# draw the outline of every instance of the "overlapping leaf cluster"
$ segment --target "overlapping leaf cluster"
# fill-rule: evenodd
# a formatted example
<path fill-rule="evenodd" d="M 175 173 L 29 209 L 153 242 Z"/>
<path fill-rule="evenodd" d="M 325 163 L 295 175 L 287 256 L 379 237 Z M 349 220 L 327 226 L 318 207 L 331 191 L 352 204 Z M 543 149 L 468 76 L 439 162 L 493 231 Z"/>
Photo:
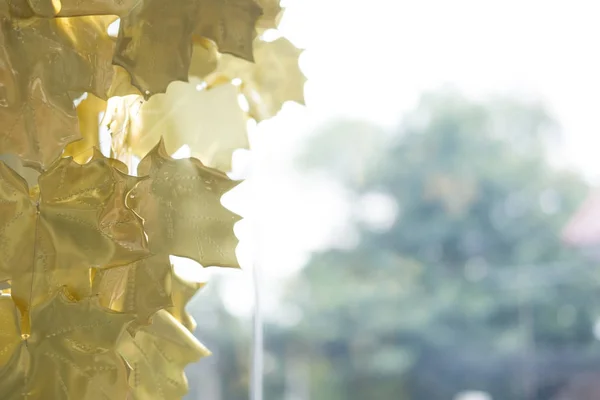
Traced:
<path fill-rule="evenodd" d="M 266 43 L 259 34 L 276 26 L 282 13 L 277 0 L 0 0 L 0 154 L 14 154 L 37 173 L 23 174 L 24 168 L 0 161 L 0 379 L 1 399 L 178 399 L 188 391 L 183 367 L 209 353 L 190 333 L 196 325 L 184 307 L 203 284 L 185 281 L 174 273 L 169 255 L 191 258 L 205 266 L 238 267 L 233 225 L 241 218 L 222 206 L 219 198 L 238 184 L 227 177 L 233 150 L 247 146 L 245 127 L 248 118 L 263 119 L 273 116 L 287 99 L 302 102 L 303 76 L 297 65 L 299 52 L 286 38 Z M 112 134 L 110 159 L 99 152 L 98 120 Z M 170 153 L 185 143 L 195 158 L 173 160 Z M 141 156 L 137 171 L 130 171 L 124 162 Z M 238 104 L 238 96 L 246 96 L 250 107 L 243 111 Z M 108 30 L 118 22 L 118 35 L 112 37 Z"/>

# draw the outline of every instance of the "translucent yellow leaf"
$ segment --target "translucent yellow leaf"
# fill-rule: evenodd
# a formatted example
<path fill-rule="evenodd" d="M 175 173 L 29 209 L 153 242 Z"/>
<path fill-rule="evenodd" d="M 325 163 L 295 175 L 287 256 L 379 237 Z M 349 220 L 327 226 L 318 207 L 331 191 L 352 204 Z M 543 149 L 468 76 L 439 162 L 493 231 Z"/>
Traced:
<path fill-rule="evenodd" d="M 139 116 L 140 107 L 144 104 L 143 97 L 138 95 L 129 95 L 125 96 L 119 96 L 110 98 L 107 103 L 106 111 L 100 125 L 106 126 L 110 130 L 111 136 L 111 144 L 114 151 L 116 146 L 116 148 L 127 151 L 130 149 L 129 142 L 130 144 L 131 131 Z M 138 143 L 135 143 L 137 148 Z"/>
<path fill-rule="evenodd" d="M 27 182 L 3 162 L 0 162 L 0 254 L 0 281 L 6 281 L 12 278 L 14 269 L 31 267 L 33 260 L 32 246 L 35 240 L 35 225 L 37 217 L 36 208 L 30 197 Z"/>
<path fill-rule="evenodd" d="M 283 14 L 283 10 L 280 5 L 280 0 L 258 0 L 258 3 L 261 7 L 263 11 L 262 15 L 257 22 L 257 28 L 262 30 L 273 29 L 277 28 Z"/>
<path fill-rule="evenodd" d="M 112 162 L 96 158 L 82 166 L 69 159 L 61 159 L 39 177 L 39 187 L 30 194 L 25 181 L 3 163 L 0 163 L 0 241 L 3 255 L 0 262 L 0 281 L 12 279 L 11 294 L 25 315 L 32 305 L 41 303 L 57 288 L 65 284 L 78 299 L 90 295 L 91 285 L 90 267 L 105 268 L 127 264 L 148 256 L 148 252 L 140 218 L 125 205 L 126 196 L 140 179 L 128 176 L 114 168 Z"/>
<path fill-rule="evenodd" d="M 195 36 L 192 38 L 193 50 L 189 66 L 188 73 L 189 77 L 204 78 L 216 70 L 217 66 L 218 54 L 216 45 L 211 41 L 205 38 Z M 133 85 L 131 76 L 127 70 L 119 65 L 115 65 L 114 68 L 115 69 L 113 81 L 109 92 L 109 96 L 117 96 L 142 95 L 141 91 L 137 87 Z M 172 79 L 167 77 L 164 82 L 168 85 Z M 164 92 L 164 90 L 158 90 L 158 92 Z M 154 93 L 152 90 L 150 94 Z"/>
<path fill-rule="evenodd" d="M 261 7 L 257 4 L 255 0 L 230 0 L 226 1 L 218 0 L 197 0 L 198 6 L 197 23 L 194 34 L 213 40 L 217 45 L 220 52 L 230 54 L 248 60 L 253 60 L 253 41 L 256 35 L 256 31 L 255 26 L 262 13 Z"/>
<path fill-rule="evenodd" d="M 29 18 L 35 15 L 34 13 L 28 1 L 29 0 L 13 0 L 9 1 L 5 0 L 0 2 L 0 15 L 7 16 L 11 16 L 21 18 Z"/>
<path fill-rule="evenodd" d="M 250 107 L 249 114 L 258 121 L 266 119 L 276 115 L 285 101 L 294 101 L 304 105 L 304 86 L 306 79 L 299 67 L 298 62 L 301 51 L 285 38 L 280 38 L 271 42 L 256 40 L 254 45 L 255 63 L 251 63 L 228 55 L 223 55 L 219 60 L 219 66 L 215 74 L 226 76 L 231 79 L 238 78 L 242 81 L 242 90 L 248 101 Z"/>
<path fill-rule="evenodd" d="M 195 330 L 196 326 L 196 323 L 192 316 L 187 312 L 185 308 L 194 295 L 206 285 L 206 283 L 188 281 L 180 277 L 176 274 L 173 275 L 172 298 L 172 306 L 165 309 L 171 314 L 171 315 L 191 332 Z"/>
<path fill-rule="evenodd" d="M 62 156 L 71 156 L 76 162 L 81 164 L 86 162 L 92 157 L 95 148 L 99 147 L 99 126 L 101 113 L 106 110 L 107 102 L 89 93 L 86 98 L 77 106 L 77 113 L 79 124 L 79 128 L 82 138 L 69 144 L 65 149 Z"/>
<path fill-rule="evenodd" d="M 198 40 L 209 39 L 215 42 L 220 52 L 232 54 L 253 61 L 252 43 L 256 34 L 255 23 L 262 13 L 259 5 L 253 0 L 172 0 L 167 2 L 162 0 L 143 0 L 135 4 L 128 13 L 121 18 L 115 54 L 113 60 L 115 64 L 121 66 L 130 73 L 132 83 L 147 98 L 157 93 L 165 92 L 169 84 L 174 81 L 187 81 L 192 55 L 192 39 L 195 34 Z"/>
<path fill-rule="evenodd" d="M 26 0 L 34 13 L 39 16 L 46 17 L 53 17 L 58 14 L 61 8 L 61 0 Z"/>
<path fill-rule="evenodd" d="M 193 51 L 190 66 L 188 73 L 190 77 L 204 78 L 216 70 L 218 59 L 218 54 L 216 45 L 211 41 L 204 38 L 195 36 L 193 42 Z"/>
<path fill-rule="evenodd" d="M 247 127 L 247 117 L 239 106 L 238 99 L 239 93 L 238 88 L 230 84 L 222 85 L 207 90 L 198 86 L 202 81 L 193 80 L 189 83 L 175 82 L 170 85 L 166 93 L 154 96 L 145 103 L 141 97 L 132 96 L 110 99 L 107 113 L 102 123 L 109 126 L 114 138 L 126 141 L 136 155 L 143 157 L 153 148 L 160 138 L 164 138 L 166 148 L 171 154 L 184 145 L 190 146 L 191 155 L 201 160 L 204 165 L 226 172 L 231 171 L 232 154 L 238 148 L 248 148 Z"/>
<path fill-rule="evenodd" d="M 0 295 L 0 339 L 0 390 L 3 400 L 24 400 L 26 376 L 30 368 L 30 361 L 29 354 L 22 338 L 19 321 L 20 317 L 14 303 L 9 295 Z"/>
<path fill-rule="evenodd" d="M 109 97 L 117 96 L 121 96 L 136 95 L 140 97 L 141 93 L 138 88 L 132 85 L 131 81 L 131 77 L 127 71 L 121 66 L 115 65 L 114 68 L 114 75 L 112 83 L 110 88 L 108 92 Z"/>
<path fill-rule="evenodd" d="M 0 318 L 4 321 L 1 347 L 6 351 L 0 358 L 0 388 L 4 399 L 16 400 L 33 399 L 77 399 L 86 400 L 125 399 L 128 391 L 126 365 L 117 352 L 117 341 L 133 316 L 114 312 L 101 308 L 95 298 L 87 298 L 76 302 L 66 290 L 59 290 L 47 301 L 34 307 L 31 314 L 31 332 L 25 335 L 18 326 L 18 311 L 8 296 L 0 296 Z"/>
<path fill-rule="evenodd" d="M 127 265 L 108 269 L 98 270 L 95 274 L 93 281 L 93 293 L 97 294 L 101 305 L 112 310 L 136 315 L 136 321 L 140 324 L 150 324 L 150 317 L 157 311 L 173 305 L 171 298 L 173 273 L 171 264 L 167 255 L 156 255 Z M 181 294 L 177 293 L 178 299 Z"/>
<path fill-rule="evenodd" d="M 91 15 L 124 15 L 136 4 L 143 0 L 44 0 L 42 1 L 53 3 L 60 3 L 60 6 L 58 16 L 62 17 Z"/>
<path fill-rule="evenodd" d="M 129 204 L 144 220 L 144 229 L 148 236 L 149 248 L 154 254 L 167 254 L 190 258 L 205 266 L 239 267 L 235 252 L 238 241 L 233 232 L 233 225 L 241 218 L 223 207 L 220 202 L 221 196 L 238 184 L 219 171 L 205 166 L 198 160 L 193 158 L 176 160 L 169 157 L 162 141 L 139 163 L 138 176 L 148 175 L 149 179 L 142 181 L 130 194 Z"/>
<path fill-rule="evenodd" d="M 140 90 L 145 97 L 149 97 L 154 94 L 166 91 L 168 84 L 176 80 L 187 81 L 192 49 L 192 36 L 197 18 L 195 1 L 181 0 L 145 0 L 137 3 L 126 16 L 121 18 L 113 63 L 122 67 L 129 72 L 132 84 Z"/>
<path fill-rule="evenodd" d="M 27 183 L 31 187 L 37 185 L 38 178 L 40 174 L 40 172 L 34 169 L 26 167 L 21 159 L 17 155 L 11 154 L 4 154 L 0 156 L 0 161 L 2 161 L 11 169 L 21 176 Z"/>
<path fill-rule="evenodd" d="M 14 20 L 0 16 L 0 80 L 3 84 L 0 94 L 0 147 L 2 151 L 17 154 L 37 168 L 45 169 L 59 156 L 66 145 L 79 137 L 73 98 L 84 92 L 90 92 L 100 97 L 105 97 L 111 83 L 113 72 L 111 61 L 114 46 L 106 32 L 107 26 L 115 17 L 86 17 L 46 19 Z"/>
<path fill-rule="evenodd" d="M 119 352 L 132 369 L 129 379 L 131 400 L 144 400 L 148 399 L 163 400 L 174 400 L 181 399 L 188 391 L 188 386 L 184 371 L 186 366 L 210 354 L 185 327 L 180 324 L 165 309 L 156 313 L 150 326 L 139 328 L 134 337 L 127 332 L 123 334 L 118 346 Z"/>

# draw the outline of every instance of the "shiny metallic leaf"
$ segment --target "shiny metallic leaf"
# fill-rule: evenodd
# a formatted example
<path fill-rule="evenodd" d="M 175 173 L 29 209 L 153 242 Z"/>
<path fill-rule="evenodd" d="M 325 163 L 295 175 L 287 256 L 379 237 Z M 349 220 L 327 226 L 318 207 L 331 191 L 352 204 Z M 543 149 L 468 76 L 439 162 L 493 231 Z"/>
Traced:
<path fill-rule="evenodd" d="M 12 280 L 11 294 L 24 314 L 33 305 L 41 303 L 55 288 L 66 285 L 79 299 L 89 295 L 91 288 L 90 267 L 105 268 L 131 263 L 148 255 L 141 219 L 125 205 L 126 196 L 139 180 L 121 173 L 105 159 L 92 159 L 88 164 L 80 165 L 69 159 L 61 159 L 39 177 L 39 187 L 28 194 L 26 182 L 4 164 L 0 162 L 0 202 L 4 218 L 0 221 L 0 242 L 5 256 L 0 264 L 0 281 Z"/>
<path fill-rule="evenodd" d="M 45 169 L 59 156 L 66 145 L 80 137 L 77 128 L 77 121 L 73 98 L 84 92 L 90 92 L 101 98 L 105 97 L 111 83 L 113 72 L 111 61 L 114 46 L 105 30 L 114 17 L 87 17 L 48 19 L 14 20 L 7 17 L 0 17 L 0 95 L 0 147 L 2 151 L 17 154 L 37 168 Z"/>
<path fill-rule="evenodd" d="M 255 25 L 262 12 L 260 6 L 253 0 L 231 0 L 227 1 L 215 0 L 175 0 L 167 2 L 160 0 L 140 0 L 127 15 L 122 16 L 115 54 L 113 62 L 129 72 L 132 84 L 147 98 L 157 93 L 165 92 L 172 81 L 187 81 L 192 55 L 192 43 L 193 35 L 197 36 L 196 40 L 210 39 L 216 43 L 220 52 L 232 54 L 253 61 L 252 44 L 256 34 Z"/>
<path fill-rule="evenodd" d="M 157 255 L 123 266 L 107 269 L 103 269 L 96 271 L 93 281 L 93 293 L 97 294 L 101 305 L 112 310 L 126 313 L 135 314 L 137 323 L 148 325 L 151 317 L 155 312 L 173 305 L 171 298 L 173 274 L 172 268 L 168 256 Z"/>
<path fill-rule="evenodd" d="M 16 400 L 33 399 L 63 399 L 74 398 L 84 400 L 123 399 L 127 397 L 126 365 L 117 352 L 117 340 L 134 316 L 109 311 L 98 306 L 96 298 L 87 298 L 76 302 L 66 290 L 62 289 L 47 301 L 34 307 L 31 313 L 31 328 L 29 333 L 24 333 L 18 326 L 18 311 L 8 296 L 0 296 L 0 318 L 4 321 L 0 347 L 6 351 L 0 358 L 0 387 L 4 399 Z"/>
<path fill-rule="evenodd" d="M 102 123 L 110 128 L 113 135 L 113 141 L 128 143 L 133 153 L 140 157 L 144 156 L 153 148 L 160 138 L 164 138 L 166 148 L 171 154 L 186 144 L 190 149 L 191 155 L 201 160 L 204 165 L 226 172 L 231 171 L 232 154 L 236 149 L 249 147 L 246 128 L 247 117 L 238 104 L 239 89 L 230 84 L 219 85 L 209 90 L 200 87 L 201 81 L 193 79 L 190 83 L 174 82 L 164 94 L 154 96 L 146 102 L 139 96 L 128 96 L 110 99 L 106 115 Z"/>
<path fill-rule="evenodd" d="M 101 114 L 106 110 L 107 102 L 91 94 L 87 94 L 87 98 L 82 101 L 77 107 L 77 113 L 79 124 L 79 128 L 82 139 L 70 143 L 65 149 L 62 156 L 71 156 L 78 163 L 82 164 L 88 161 L 94 153 L 94 151 L 99 145 L 99 124 Z"/>
<path fill-rule="evenodd" d="M 194 1 L 179 0 L 168 1 L 158 0 L 144 0 L 137 3 L 126 16 L 122 17 L 113 62 L 128 71 L 131 77 L 131 82 L 145 97 L 149 97 L 153 94 L 166 91 L 168 84 L 176 80 L 187 81 L 192 49 L 192 36 L 195 25 L 196 12 L 196 5 Z"/>
<path fill-rule="evenodd" d="M 142 181 L 130 194 L 129 204 L 144 220 L 144 229 L 148 235 L 149 249 L 156 254 L 168 254 L 190 258 L 205 266 L 239 267 L 235 252 L 238 241 L 233 232 L 233 225 L 241 218 L 223 207 L 220 202 L 221 196 L 238 184 L 219 171 L 205 166 L 199 160 L 192 158 L 175 160 L 170 157 L 161 141 L 138 165 L 138 175 L 148 175 L 149 179 Z"/>
<path fill-rule="evenodd" d="M 197 0 L 198 8 L 198 21 L 194 33 L 197 35 L 213 40 L 217 45 L 220 52 L 230 54 L 251 61 L 254 59 L 253 54 L 253 41 L 256 35 L 255 25 L 262 14 L 262 10 L 255 0 L 230 0 L 226 1 L 218 0 Z"/>
<path fill-rule="evenodd" d="M 262 30 L 273 29 L 277 28 L 281 19 L 283 12 L 283 10 L 280 5 L 280 0 L 257 0 L 263 11 L 262 15 L 257 22 L 257 28 Z"/>
<path fill-rule="evenodd" d="M 91 15 L 124 15 L 136 4 L 143 0 L 43 0 L 50 3 L 55 2 L 60 3 L 60 11 L 58 12 L 58 16 L 62 17 Z"/>
<path fill-rule="evenodd" d="M 184 374 L 184 368 L 189 364 L 197 361 L 211 353 L 184 327 L 176 321 L 174 317 L 164 310 L 160 310 L 153 318 L 153 323 L 146 327 L 141 327 L 133 337 L 129 332 L 124 333 L 118 345 L 118 351 L 131 368 L 129 383 L 131 389 L 130 394 L 132 400 L 144 400 L 148 399 L 163 400 L 174 400 L 181 399 L 188 391 L 187 379 Z"/>
<path fill-rule="evenodd" d="M 174 273 L 172 283 L 172 305 L 166 309 L 171 315 L 191 332 L 195 330 L 196 326 L 196 322 L 190 314 L 185 309 L 189 302 L 196 293 L 204 287 L 205 287 L 206 283 L 188 281 L 180 277 Z"/>
<path fill-rule="evenodd" d="M 299 67 L 298 60 L 302 50 L 297 48 L 285 38 L 280 38 L 272 42 L 267 42 L 259 40 L 255 40 L 255 64 L 224 54 L 220 59 L 216 75 L 223 75 L 231 79 L 239 78 L 242 82 L 242 90 L 248 101 L 250 108 L 249 112 L 252 117 L 259 121 L 275 116 L 285 101 L 294 101 L 304 105 L 304 86 L 306 79 Z"/>

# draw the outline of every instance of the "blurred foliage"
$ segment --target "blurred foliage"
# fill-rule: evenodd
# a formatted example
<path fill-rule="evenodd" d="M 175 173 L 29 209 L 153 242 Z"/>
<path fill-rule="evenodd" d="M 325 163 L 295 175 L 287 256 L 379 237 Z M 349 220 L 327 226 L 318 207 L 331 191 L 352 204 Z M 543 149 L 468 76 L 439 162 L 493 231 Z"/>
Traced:
<path fill-rule="evenodd" d="M 228 313 L 219 297 L 221 281 L 218 277 L 214 277 L 204 290 L 198 293 L 190 304 L 190 310 L 198 324 L 194 333 L 210 350 L 213 354 L 201 363 L 190 364 L 186 369 L 190 390 L 185 399 L 192 400 L 202 399 L 219 400 L 238 400 L 247 399 L 250 374 L 249 366 L 251 343 L 250 330 L 243 320 Z"/>
<path fill-rule="evenodd" d="M 372 399 L 448 400 L 463 390 L 481 390 L 490 393 L 495 400 L 551 400 L 574 375 L 600 367 L 600 346 L 593 337 L 594 325 L 599 314 L 598 287 L 600 272 L 593 261 L 562 245 L 559 231 L 587 195 L 588 187 L 578 175 L 552 167 L 547 160 L 547 145 L 557 139 L 558 126 L 540 105 L 506 100 L 474 103 L 453 92 L 425 95 L 416 110 L 407 117 L 395 135 L 387 135 L 375 126 L 355 121 L 333 122 L 315 134 L 298 159 L 298 166 L 309 173 L 325 173 L 346 184 L 359 200 L 376 192 L 395 201 L 398 212 L 388 229 L 374 228 L 357 216 L 354 222 L 361 239 L 352 250 L 333 249 L 313 256 L 307 266 L 291 280 L 282 307 L 302 310 L 302 321 L 296 326 L 269 324 L 265 346 L 276 364 L 266 375 L 266 399 L 357 400 Z M 221 366 L 231 377 L 236 368 Z M 228 400 L 240 400 L 246 397 L 224 396 Z M 224 345 L 229 338 L 218 336 Z"/>

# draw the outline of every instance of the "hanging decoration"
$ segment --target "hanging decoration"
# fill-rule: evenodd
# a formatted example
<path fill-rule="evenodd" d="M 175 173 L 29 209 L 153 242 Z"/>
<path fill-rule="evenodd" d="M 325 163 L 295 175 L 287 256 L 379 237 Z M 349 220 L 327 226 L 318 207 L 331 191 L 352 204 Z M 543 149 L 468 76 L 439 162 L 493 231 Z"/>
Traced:
<path fill-rule="evenodd" d="M 262 33 L 276 28 L 283 13 L 278 0 L 0 0 L 0 267 L 0 397 L 4 400 L 107 399 L 178 400 L 188 392 L 183 368 L 210 353 L 191 333 L 197 324 L 184 308 L 205 283 L 189 282 L 175 273 L 169 256 L 187 257 L 204 266 L 239 268 L 233 225 L 242 218 L 222 206 L 221 196 L 239 184 L 228 177 L 234 150 L 249 147 L 246 129 L 249 119 L 258 121 L 275 116 L 285 101 L 303 102 L 304 77 L 298 66 L 299 49 L 283 37 L 267 42 Z M 192 157 L 174 160 L 171 154 L 187 145 Z M 110 133 L 110 143 L 103 143 L 99 135 L 100 128 Z M 118 25 L 116 36 L 108 33 Z"/>

